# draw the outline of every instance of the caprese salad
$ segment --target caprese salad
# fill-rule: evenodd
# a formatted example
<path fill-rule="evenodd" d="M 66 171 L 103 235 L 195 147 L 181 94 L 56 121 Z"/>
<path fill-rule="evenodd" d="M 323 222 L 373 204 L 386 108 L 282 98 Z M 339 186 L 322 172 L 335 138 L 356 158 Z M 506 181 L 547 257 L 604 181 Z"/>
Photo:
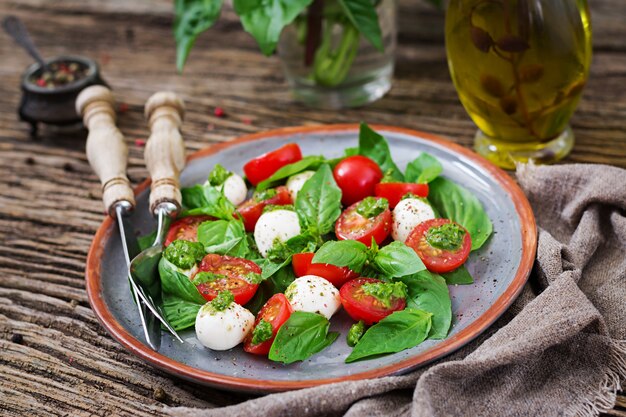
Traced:
<path fill-rule="evenodd" d="M 346 149 L 344 157 L 303 156 L 299 146 L 293 142 L 248 161 L 243 167 L 245 178 L 217 164 L 209 174 L 206 182 L 182 190 L 184 210 L 170 228 L 159 268 L 163 294 L 163 312 L 176 330 L 194 327 L 198 341 L 210 350 L 228 350 L 242 343 L 244 351 L 286 364 L 305 359 L 334 343 L 339 334 L 329 331 L 331 317 L 342 308 L 355 321 L 345 340 L 353 349 L 346 363 L 413 347 L 427 339 L 445 339 L 451 326 L 452 316 L 448 285 L 474 282 L 464 265 L 473 250 L 480 248 L 492 233 L 492 225 L 476 196 L 441 175 L 442 167 L 435 157 L 422 152 L 402 172 L 393 161 L 387 141 L 363 123 L 359 136 L 359 147 Z"/>

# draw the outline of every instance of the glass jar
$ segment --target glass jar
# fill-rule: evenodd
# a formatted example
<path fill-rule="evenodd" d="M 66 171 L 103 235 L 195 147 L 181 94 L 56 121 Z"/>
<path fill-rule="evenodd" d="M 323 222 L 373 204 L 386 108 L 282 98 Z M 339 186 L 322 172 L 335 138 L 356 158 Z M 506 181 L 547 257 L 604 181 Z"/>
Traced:
<path fill-rule="evenodd" d="M 462 104 L 479 129 L 475 138 L 475 149 L 497 165 L 513 170 L 516 161 L 523 162 L 552 163 L 566 156 L 572 148 L 575 139 L 568 122 L 579 101 L 588 77 L 591 58 L 591 27 L 586 0 L 450 0 L 446 16 L 446 47 L 450 72 Z"/>
<path fill-rule="evenodd" d="M 278 46 L 278 52 L 289 84 L 296 99 L 313 107 L 334 109 L 359 106 L 375 101 L 384 95 L 391 88 L 397 35 L 396 28 L 396 0 L 378 0 L 376 8 L 382 36 L 382 51 L 373 46 L 348 19 L 337 0 L 315 0 L 308 9 L 283 31 Z"/>

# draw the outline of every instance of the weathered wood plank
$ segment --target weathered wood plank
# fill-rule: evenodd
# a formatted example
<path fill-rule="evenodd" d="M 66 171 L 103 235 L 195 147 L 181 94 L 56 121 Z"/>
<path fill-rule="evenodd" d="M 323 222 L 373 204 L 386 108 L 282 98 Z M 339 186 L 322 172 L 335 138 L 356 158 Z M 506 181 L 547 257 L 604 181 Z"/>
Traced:
<path fill-rule="evenodd" d="M 84 289 L 84 262 L 91 239 L 103 216 L 98 182 L 88 165 L 84 152 L 85 132 L 66 133 L 45 129 L 39 141 L 30 140 L 26 126 L 16 120 L 20 74 L 31 60 L 3 35 L 0 39 L 0 55 L 4 58 L 0 67 L 0 177 L 0 367 L 0 414 L 10 416 L 33 415 L 130 415 L 137 416 L 158 415 L 159 404 L 203 406 L 232 404 L 244 397 L 205 388 L 171 378 L 129 354 L 106 334 L 89 307 Z M 400 0 L 400 32 L 395 85 L 386 98 L 368 107 L 338 112 L 311 110 L 292 101 L 276 57 L 264 58 L 251 38 L 242 31 L 231 10 L 226 10 L 216 28 L 200 38 L 182 77 L 174 68 L 174 44 L 171 34 L 171 0 L 128 1 L 124 0 L 0 0 L 0 14 L 20 15 L 46 56 L 71 53 L 88 55 L 100 61 L 105 79 L 112 85 L 117 99 L 129 107 L 118 119 L 130 147 L 129 177 L 135 185 L 147 176 L 142 160 L 143 148 L 134 142 L 149 135 L 142 111 L 144 102 L 155 90 L 173 89 L 187 100 L 188 113 L 183 131 L 188 152 L 247 133 L 292 125 L 364 121 L 396 125 L 437 133 L 470 147 L 475 129 L 459 102 L 448 73 L 443 42 L 443 14 L 423 1 Z M 621 0 L 595 0 L 590 4 L 595 31 L 592 76 L 579 108 L 572 121 L 578 142 L 568 161 L 605 163 L 626 167 L 626 4 Z M 626 416 L 626 398 L 620 395 L 611 415 Z M 216 105 L 224 108 L 228 116 L 220 119 L 212 114 Z"/>

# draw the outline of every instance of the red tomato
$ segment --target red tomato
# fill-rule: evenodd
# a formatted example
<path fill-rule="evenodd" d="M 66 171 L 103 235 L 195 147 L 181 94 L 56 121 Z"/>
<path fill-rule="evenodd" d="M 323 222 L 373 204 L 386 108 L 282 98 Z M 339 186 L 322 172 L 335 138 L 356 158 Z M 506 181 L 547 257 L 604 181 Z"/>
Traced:
<path fill-rule="evenodd" d="M 462 243 L 456 250 L 446 250 L 434 247 L 427 241 L 426 236 L 430 229 L 454 222 L 448 219 L 436 218 L 421 223 L 411 232 L 407 238 L 406 245 L 412 248 L 419 256 L 428 270 L 438 273 L 443 273 L 452 271 L 462 265 L 467 259 L 471 250 L 471 239 L 470 235 L 463 227 L 459 225 L 465 232 Z"/>
<path fill-rule="evenodd" d="M 326 279 L 338 288 L 347 281 L 358 277 L 358 274 L 345 267 L 338 267 L 333 265 L 320 263 L 311 263 L 314 253 L 300 253 L 294 255 L 292 259 L 293 269 L 296 276 L 299 277 L 306 275 L 315 275 Z"/>
<path fill-rule="evenodd" d="M 268 178 L 283 166 L 296 162 L 302 159 L 302 155 L 299 145 L 291 143 L 283 146 L 275 150 L 262 155 L 251 160 L 244 165 L 243 170 L 248 180 L 254 185 Z"/>
<path fill-rule="evenodd" d="M 173 222 L 166 237 L 165 246 L 167 246 L 175 240 L 185 240 L 194 242 L 198 242 L 197 235 L 197 230 L 199 225 L 204 222 L 214 220 L 212 217 L 204 215 L 198 215 L 194 216 L 190 216 L 181 218 Z"/>
<path fill-rule="evenodd" d="M 262 319 L 270 323 L 272 327 L 272 337 L 264 342 L 254 345 L 252 343 L 252 332 L 249 333 L 244 342 L 244 350 L 249 353 L 261 355 L 267 355 L 269 352 L 275 337 L 279 329 L 287 320 L 293 311 L 293 309 L 284 294 L 279 293 L 272 296 L 266 303 L 258 313 L 255 323 L 255 327 Z"/>
<path fill-rule="evenodd" d="M 369 278 L 358 278 L 347 282 L 340 288 L 340 297 L 342 304 L 348 315 L 356 321 L 362 320 L 368 325 L 378 322 L 395 311 L 404 310 L 407 301 L 403 298 L 392 297 L 390 307 L 386 307 L 381 302 L 371 295 L 365 293 L 362 288 L 363 284 L 381 282 L 380 280 Z"/>
<path fill-rule="evenodd" d="M 366 157 L 359 155 L 355 155 L 344 159 L 336 165 L 333 171 L 334 178 L 342 193 L 342 201 L 343 205 L 348 206 L 369 196 L 373 196 L 375 191 L 375 185 L 380 182 L 383 177 L 383 173 L 377 163 Z"/>
<path fill-rule="evenodd" d="M 357 207 L 360 202 L 356 202 L 345 210 L 343 212 L 336 223 L 335 230 L 336 235 L 339 240 L 356 240 L 361 242 L 370 247 L 373 237 L 379 246 L 387 238 L 391 231 L 392 217 L 390 210 L 387 209 L 376 217 L 371 218 L 367 218 L 361 215 L 357 211 Z"/>
<path fill-rule="evenodd" d="M 261 201 L 256 200 L 254 197 L 246 201 L 239 206 L 238 205 L 237 211 L 244 223 L 245 228 L 247 232 L 253 232 L 256 224 L 263 212 L 264 207 L 268 205 L 288 205 L 293 203 L 288 190 L 286 186 L 280 186 L 276 188 L 277 192 L 275 196 Z"/>
<path fill-rule="evenodd" d="M 378 197 L 382 197 L 387 199 L 392 210 L 401 200 L 406 194 L 410 193 L 419 197 L 427 197 L 429 190 L 428 184 L 402 183 L 397 183 L 392 182 L 388 183 L 380 183 L 375 185 L 375 195 Z"/>
<path fill-rule="evenodd" d="M 253 262 L 242 258 L 233 257 L 214 254 L 208 254 L 201 261 L 198 272 L 202 271 L 226 276 L 223 278 L 219 278 L 213 281 L 197 285 L 197 288 L 201 295 L 208 301 L 212 300 L 222 291 L 227 290 L 233 293 L 234 300 L 237 304 L 244 305 L 252 298 L 257 290 L 258 284 L 250 283 L 247 276 L 252 273 L 261 274 L 261 268 Z"/>

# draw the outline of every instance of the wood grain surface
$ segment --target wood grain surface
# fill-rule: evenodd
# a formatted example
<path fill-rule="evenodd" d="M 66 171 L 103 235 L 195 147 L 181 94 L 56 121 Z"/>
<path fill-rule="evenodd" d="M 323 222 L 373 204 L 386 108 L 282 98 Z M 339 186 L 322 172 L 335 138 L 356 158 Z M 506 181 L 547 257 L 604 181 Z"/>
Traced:
<path fill-rule="evenodd" d="M 30 139 L 27 126 L 17 120 L 20 74 L 32 61 L 4 35 L 0 37 L 0 416 L 47 415 L 88 416 L 126 415 L 131 416 L 160 415 L 161 404 L 210 407 L 236 403 L 245 397 L 209 389 L 169 377 L 133 357 L 107 335 L 88 306 L 84 286 L 85 257 L 95 230 L 104 217 L 99 184 L 85 157 L 86 131 L 68 132 L 45 128 L 38 140 Z M 314 111 L 292 102 L 277 57 L 263 58 L 253 40 L 242 31 L 229 8 L 213 30 L 201 37 L 182 76 L 175 71 L 175 50 L 171 34 L 172 2 L 164 0 L 0 0 L 0 16 L 10 13 L 22 17 L 45 56 L 80 53 L 98 60 L 119 104 L 119 125 L 130 147 L 129 178 L 135 185 L 148 175 L 142 161 L 143 145 L 149 134 L 142 110 L 147 97 L 159 90 L 174 90 L 186 101 L 187 111 L 183 132 L 189 152 L 246 133 L 293 125 L 365 121 L 433 132 L 470 147 L 475 128 L 459 102 L 447 70 L 443 40 L 443 13 L 418 0 L 401 0 L 399 47 L 394 87 L 385 98 L 363 109 L 339 111 Z M 590 81 L 572 123 L 578 141 L 567 162 L 594 162 L 626 167 L 626 3 L 622 0 L 592 0 L 591 8 L 594 31 L 594 56 Z M 622 394 L 608 415 L 626 417 L 626 398 Z M 214 116 L 216 106 L 223 108 L 227 117 Z"/>

